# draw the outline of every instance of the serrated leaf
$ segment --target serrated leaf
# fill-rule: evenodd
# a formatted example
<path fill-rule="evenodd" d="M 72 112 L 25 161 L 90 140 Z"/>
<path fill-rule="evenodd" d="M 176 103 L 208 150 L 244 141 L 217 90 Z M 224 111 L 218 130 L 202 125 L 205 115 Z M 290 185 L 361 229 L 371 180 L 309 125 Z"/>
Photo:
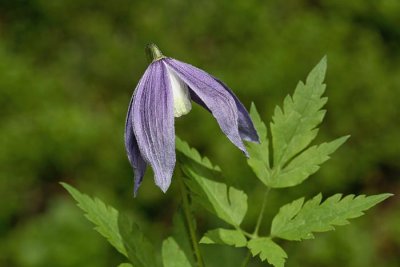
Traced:
<path fill-rule="evenodd" d="M 193 199 L 223 220 L 228 223 L 235 226 L 239 226 L 243 219 L 247 211 L 247 195 L 242 191 L 232 187 L 228 187 L 226 184 L 209 179 L 215 174 L 209 170 L 216 170 L 209 160 L 201 157 L 199 153 L 194 149 L 189 147 L 186 142 L 179 140 L 177 147 L 179 153 L 178 156 L 182 169 L 187 178 L 185 182 L 191 191 Z"/>
<path fill-rule="evenodd" d="M 286 252 L 278 245 L 269 238 L 266 237 L 262 238 L 255 238 L 250 240 L 247 245 L 251 252 L 253 256 L 259 255 L 260 259 L 263 261 L 267 260 L 268 263 L 276 267 L 283 267 L 285 263 L 287 256 Z"/>
<path fill-rule="evenodd" d="M 362 195 L 356 197 L 353 195 L 349 195 L 342 198 L 342 194 L 337 194 L 332 196 L 321 203 L 322 196 L 319 194 L 312 199 L 304 203 L 304 199 L 301 198 L 283 206 L 273 220 L 271 228 L 271 236 L 291 240 L 314 239 L 313 232 L 321 232 L 333 230 L 335 226 L 348 224 L 348 219 L 356 218 L 364 214 L 363 212 L 391 196 L 391 194 L 384 194 L 368 196 Z"/>
<path fill-rule="evenodd" d="M 318 131 L 316 127 L 324 119 L 325 111 L 320 109 L 327 103 L 327 98 L 321 97 L 325 90 L 325 85 L 323 82 L 326 70 L 326 58 L 324 57 L 310 73 L 306 80 L 306 84 L 299 82 L 292 97 L 288 96 L 285 98 L 282 110 L 280 107 L 276 107 L 273 117 L 273 121 L 270 126 L 271 127 L 273 150 L 273 162 L 274 166 L 283 166 L 294 156 L 306 148 L 316 136 Z"/>
<path fill-rule="evenodd" d="M 247 211 L 247 196 L 244 192 L 232 187 L 228 187 L 226 184 L 210 180 L 192 173 L 190 176 L 191 180 L 187 182 L 188 185 L 192 192 L 197 193 L 194 197 L 196 201 L 215 214 L 221 219 L 230 224 L 236 226 L 240 225 Z"/>
<path fill-rule="evenodd" d="M 219 229 L 210 230 L 204 235 L 200 241 L 200 243 L 207 244 L 224 244 L 237 247 L 242 247 L 246 246 L 247 242 L 247 241 L 244 235 L 239 231 L 238 230 L 226 229 L 219 228 Z"/>
<path fill-rule="evenodd" d="M 117 266 L 119 267 L 134 267 L 129 263 L 122 263 Z"/>
<path fill-rule="evenodd" d="M 190 147 L 187 142 L 186 142 L 182 140 L 177 136 L 175 138 L 176 148 L 177 150 L 188 158 L 192 160 L 196 163 L 202 166 L 211 170 L 220 171 L 222 170 L 216 164 L 215 167 L 207 157 L 201 157 L 200 153 L 195 149 Z"/>
<path fill-rule="evenodd" d="M 119 229 L 123 242 L 125 248 L 129 259 L 135 267 L 159 266 L 153 245 L 144 235 L 140 229 L 136 224 L 131 222 L 127 217 L 120 214 L 118 217 L 118 225 Z"/>
<path fill-rule="evenodd" d="M 324 116 L 325 111 L 321 109 L 328 99 L 322 96 L 325 90 L 325 84 L 323 82 L 326 69 L 326 58 L 323 58 L 317 66 L 312 70 L 308 76 L 305 84 L 300 82 L 296 88 L 293 96 L 287 96 L 284 101 L 283 108 L 276 107 L 271 126 L 273 155 L 272 156 L 272 167 L 270 164 L 267 129 L 253 105 L 251 109 L 251 115 L 260 137 L 261 144 L 252 143 L 248 145 L 250 156 L 248 162 L 257 176 L 266 186 L 274 188 L 280 188 L 298 185 L 318 170 L 321 164 L 328 160 L 333 152 L 348 139 L 348 136 L 342 137 L 328 143 L 324 143 L 308 147 L 317 135 L 318 131 L 317 127 L 321 122 Z"/>
<path fill-rule="evenodd" d="M 107 205 L 97 198 L 92 198 L 80 192 L 72 186 L 65 183 L 60 183 L 70 194 L 75 200 L 78 204 L 78 207 L 82 209 L 85 213 L 85 217 L 90 221 L 95 224 L 95 230 L 108 240 L 110 244 L 116 248 L 123 255 L 128 256 L 124 246 L 118 227 L 118 211 L 114 208 Z"/>
<path fill-rule="evenodd" d="M 261 119 L 259 114 L 253 102 L 250 109 L 250 114 L 255 127 L 259 136 L 260 144 L 251 142 L 246 143 L 248 151 L 250 156 L 247 160 L 249 165 L 260 180 L 267 185 L 271 183 L 270 178 L 271 178 L 269 158 L 269 145 L 266 126 Z"/>
<path fill-rule="evenodd" d="M 269 182 L 269 186 L 276 188 L 288 187 L 298 185 L 310 176 L 316 172 L 317 172 L 321 165 L 330 158 L 330 155 L 338 149 L 350 136 L 345 136 L 330 142 L 312 146 L 307 149 L 292 160 L 276 175 L 274 179 Z"/>
<path fill-rule="evenodd" d="M 174 239 L 174 238 L 170 237 L 163 241 L 162 250 L 163 266 L 166 267 L 190 267 L 192 266 L 184 253 Z"/>

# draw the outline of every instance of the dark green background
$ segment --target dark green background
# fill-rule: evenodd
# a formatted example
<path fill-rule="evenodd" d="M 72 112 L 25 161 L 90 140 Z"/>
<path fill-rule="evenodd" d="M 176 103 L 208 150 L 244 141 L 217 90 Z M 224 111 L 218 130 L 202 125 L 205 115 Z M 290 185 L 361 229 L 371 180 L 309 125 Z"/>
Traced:
<path fill-rule="evenodd" d="M 345 1 L 323 0 L 282 1 L 276 0 L 185 1 L 173 0 L 163 2 L 118 0 L 108 1 L 56 0 L 7 0 L 0 3 L 0 266 L 44 267 L 85 266 L 102 267 L 115 266 L 123 260 L 93 229 L 57 182 L 65 181 L 131 214 L 142 226 L 157 245 L 171 230 L 172 216 L 178 205 L 179 198 L 175 182 L 165 196 L 154 184 L 149 170 L 136 200 L 132 196 L 132 172 L 125 155 L 123 136 L 126 109 L 133 90 L 147 66 L 144 50 L 145 43 L 156 42 L 165 54 L 200 67 L 227 83 L 248 108 L 253 100 L 264 119 L 270 121 L 273 110 L 324 55 L 328 54 L 327 94 L 329 98 L 327 117 L 321 128 L 320 141 L 351 133 L 351 138 L 318 173 L 298 187 L 272 192 L 262 232 L 268 232 L 268 222 L 279 206 L 301 195 L 311 197 L 320 192 L 327 196 L 336 192 L 373 194 L 383 192 L 399 193 L 400 161 L 400 2 L 396 0 L 359 0 Z M 318 234 L 316 239 L 299 243 L 281 243 L 290 255 L 286 266 L 400 266 L 400 199 L 395 196 L 367 213 L 365 217 L 330 233 Z M 263 189 L 247 165 L 244 157 L 221 132 L 216 122 L 207 112 L 195 105 L 192 113 L 176 121 L 177 133 L 223 168 L 230 183 L 243 187 L 250 197 L 249 213 L 244 226 L 250 228 L 254 223 Z M 229 248 L 217 253 L 217 247 L 203 247 L 210 257 L 210 267 L 224 263 L 235 267 L 245 254 Z M 200 209 L 198 225 L 201 232 L 222 224 Z"/>

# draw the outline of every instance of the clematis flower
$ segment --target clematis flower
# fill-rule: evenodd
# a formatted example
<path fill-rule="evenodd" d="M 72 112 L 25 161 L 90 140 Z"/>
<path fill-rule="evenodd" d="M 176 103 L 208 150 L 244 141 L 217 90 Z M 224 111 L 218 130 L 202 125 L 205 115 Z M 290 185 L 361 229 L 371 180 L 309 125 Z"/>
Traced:
<path fill-rule="evenodd" d="M 187 114 L 191 109 L 191 100 L 210 111 L 218 123 L 221 129 L 231 142 L 248 156 L 247 152 L 242 140 L 258 142 L 259 138 L 248 113 L 244 106 L 229 88 L 223 83 L 204 71 L 186 63 L 164 56 L 155 44 L 149 44 L 146 49 L 151 62 L 137 85 L 129 105 L 126 121 L 125 136 L 125 144 L 128 157 L 134 171 L 134 192 L 135 196 L 142 181 L 147 165 L 151 166 L 154 172 L 154 179 L 156 184 L 164 193 L 169 188 L 176 160 L 175 149 L 175 135 L 174 122 L 175 118 Z"/>

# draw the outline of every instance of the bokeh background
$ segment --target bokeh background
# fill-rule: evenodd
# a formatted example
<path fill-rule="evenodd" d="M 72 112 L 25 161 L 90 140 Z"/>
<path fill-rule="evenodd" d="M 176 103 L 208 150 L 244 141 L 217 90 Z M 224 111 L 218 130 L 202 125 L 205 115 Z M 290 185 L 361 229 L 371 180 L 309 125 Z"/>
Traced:
<path fill-rule="evenodd" d="M 305 194 L 309 198 L 320 192 L 327 196 L 337 192 L 371 194 L 385 192 L 400 193 L 400 0 L 359 0 L 345 1 L 323 0 L 290 0 L 168 1 L 14 0 L 0 2 L 0 266 L 14 267 L 115 266 L 124 260 L 95 232 L 58 182 L 66 181 L 128 213 L 142 226 L 157 246 L 166 235 L 170 234 L 172 217 L 180 202 L 175 182 L 165 196 L 154 184 L 150 169 L 136 199 L 132 195 L 132 172 L 125 155 L 123 136 L 125 114 L 133 89 L 147 66 L 143 47 L 149 42 L 156 42 L 165 54 L 200 67 L 225 81 L 235 92 L 248 108 L 253 100 L 266 121 L 270 120 L 273 110 L 324 55 L 328 54 L 327 93 L 329 99 L 327 116 L 321 127 L 319 140 L 328 140 L 351 133 L 351 138 L 318 173 L 298 187 L 272 192 L 262 232 L 267 232 L 269 221 L 280 205 Z M 318 234 L 316 239 L 299 243 L 281 243 L 290 255 L 286 266 L 348 266 L 352 267 L 385 266 L 400 266 L 400 199 L 396 196 L 368 212 L 366 216 L 330 233 Z M 254 225 L 263 188 L 247 165 L 244 157 L 220 131 L 217 124 L 207 111 L 195 105 L 192 113 L 176 121 L 177 133 L 223 169 L 227 180 L 232 184 L 243 187 L 250 197 L 250 208 L 244 227 Z M 209 258 L 209 266 L 235 266 L 244 256 L 244 252 L 228 248 L 217 254 L 215 247 L 203 247 Z M 219 221 L 200 209 L 198 213 L 200 231 L 221 225 Z M 253 266 L 260 266 L 259 261 L 252 261 Z"/>

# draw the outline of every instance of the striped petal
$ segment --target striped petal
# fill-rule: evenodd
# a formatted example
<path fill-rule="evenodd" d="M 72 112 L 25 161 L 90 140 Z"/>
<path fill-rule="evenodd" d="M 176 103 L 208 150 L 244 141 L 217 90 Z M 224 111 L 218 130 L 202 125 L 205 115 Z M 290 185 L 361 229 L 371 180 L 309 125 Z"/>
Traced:
<path fill-rule="evenodd" d="M 130 102 L 126 119 L 125 132 L 124 136 L 125 138 L 125 146 L 128 158 L 130 163 L 134 170 L 134 196 L 136 196 L 139 187 L 143 179 L 146 169 L 147 165 L 140 153 L 136 138 L 133 131 L 132 114 L 132 107 L 133 97 Z"/>
<path fill-rule="evenodd" d="M 234 98 L 238 112 L 238 121 L 239 133 L 242 140 L 259 143 L 259 137 L 249 114 L 247 110 L 234 93 L 228 88 L 226 84 L 214 77 L 215 80 L 223 86 L 226 91 Z M 193 92 L 191 92 L 191 99 L 195 102 L 211 112 L 203 101 Z"/>
<path fill-rule="evenodd" d="M 165 61 L 188 86 L 191 90 L 193 100 L 205 106 L 213 115 L 216 119 L 221 129 L 230 140 L 234 144 L 248 156 L 246 149 L 242 141 L 239 131 L 239 126 L 238 122 L 239 118 L 238 109 L 235 99 L 230 92 L 228 92 L 220 82 L 210 75 L 202 70 L 190 65 L 168 57 Z"/>
<path fill-rule="evenodd" d="M 239 133 L 242 139 L 246 141 L 255 142 L 259 143 L 259 137 L 252 121 L 248 112 L 244 106 L 240 101 L 236 95 L 227 87 L 228 86 L 218 79 L 214 77 L 215 80 L 221 84 L 224 88 L 233 98 L 236 104 L 236 105 L 238 112 L 238 119 Z"/>
<path fill-rule="evenodd" d="M 132 108 L 133 129 L 137 140 L 139 149 L 145 161 L 151 165 L 154 172 L 154 178 L 156 185 L 160 187 L 163 192 L 166 192 L 170 184 L 176 160 L 175 151 L 174 107 L 171 85 L 166 67 L 161 59 L 152 63 L 148 68 L 145 73 L 133 99 Z"/>

